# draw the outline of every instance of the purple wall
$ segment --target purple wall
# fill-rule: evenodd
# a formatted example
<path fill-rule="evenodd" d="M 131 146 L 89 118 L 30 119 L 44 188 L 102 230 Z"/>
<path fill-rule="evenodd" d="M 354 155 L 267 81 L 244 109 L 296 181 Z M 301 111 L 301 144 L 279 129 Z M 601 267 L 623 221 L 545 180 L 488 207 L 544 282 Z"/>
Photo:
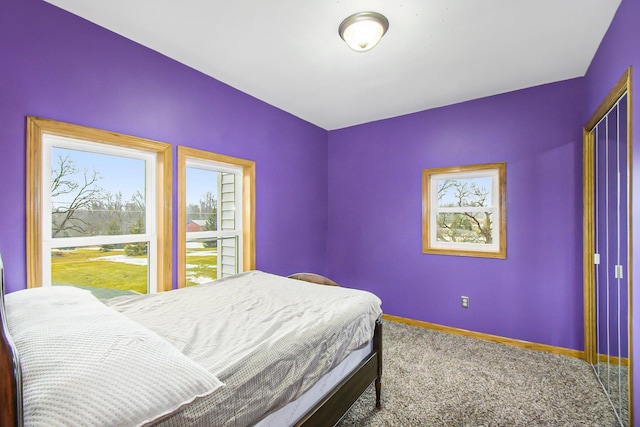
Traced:
<path fill-rule="evenodd" d="M 24 288 L 26 275 L 25 254 L 25 116 L 34 115 L 206 150 L 256 161 L 257 187 L 257 268 L 285 275 L 297 271 L 325 271 L 327 153 L 326 148 L 326 131 L 268 105 L 142 46 L 39 0 L 1 0 L 0 9 L 0 167 L 3 182 L 0 189 L 3 211 L 0 217 L 0 249 L 4 259 L 9 291 Z"/>
<path fill-rule="evenodd" d="M 0 133 L 3 213 L 0 217 L 0 248 L 5 262 L 9 291 L 25 287 L 25 116 L 33 115 L 90 126 L 255 160 L 257 164 L 257 268 L 281 274 L 308 270 L 323 273 L 350 286 L 379 293 L 389 314 L 528 341 L 583 350 L 582 300 L 581 126 L 627 67 L 640 60 L 640 4 L 624 0 L 585 78 L 556 83 L 331 132 L 324 131 L 141 46 L 39 0 L 0 0 Z M 421 170 L 428 168 L 491 162 L 507 161 L 507 260 L 498 260 L 421 254 Z M 640 212 L 640 170 L 634 173 L 634 211 Z M 634 242 L 640 242 L 640 220 L 633 221 Z M 460 295 L 470 296 L 470 309 L 460 308 Z M 634 320 L 635 343 L 640 343 L 640 320 Z M 634 170 L 639 154 L 637 136 L 634 140 Z M 636 108 L 632 122 L 640 124 L 640 109 Z M 640 268 L 633 272 L 633 281 L 640 284 Z M 634 307 L 640 304 L 639 290 L 634 290 Z M 640 375 L 635 375 L 634 386 L 640 391 Z M 640 403 L 640 393 L 635 393 L 634 403 Z M 640 361 L 635 348 L 633 363 Z"/>
<path fill-rule="evenodd" d="M 633 99 L 637 99 L 637 90 L 640 86 L 640 27 L 637 23 L 640 19 L 640 2 L 630 0 L 623 0 L 621 5 L 585 76 L 586 98 L 587 109 L 583 118 L 584 123 L 588 119 L 629 66 L 632 66 L 632 102 L 634 106 L 632 117 L 632 207 L 633 215 L 631 225 L 632 233 L 632 244 L 637 247 L 640 243 L 640 173 L 640 139 L 637 135 L 640 128 L 640 109 Z M 632 285 L 632 347 L 631 352 L 633 371 L 633 408 L 640 408 L 640 342 L 640 301 L 640 268 L 638 268 L 638 250 L 633 252 L 631 277 Z M 634 410 L 634 421 L 637 426 L 640 422 L 640 411 Z"/>
<path fill-rule="evenodd" d="M 329 136 L 329 193 L 328 270 L 334 280 L 373 291 L 382 297 L 386 313 L 448 326 L 572 349 L 583 350 L 582 291 L 582 254 L 581 133 L 584 86 L 582 79 L 574 79 L 331 132 Z M 421 171 L 425 169 L 502 161 L 507 162 L 507 260 L 422 254 L 421 247 Z M 470 296 L 470 309 L 461 309 L 461 295 Z"/>

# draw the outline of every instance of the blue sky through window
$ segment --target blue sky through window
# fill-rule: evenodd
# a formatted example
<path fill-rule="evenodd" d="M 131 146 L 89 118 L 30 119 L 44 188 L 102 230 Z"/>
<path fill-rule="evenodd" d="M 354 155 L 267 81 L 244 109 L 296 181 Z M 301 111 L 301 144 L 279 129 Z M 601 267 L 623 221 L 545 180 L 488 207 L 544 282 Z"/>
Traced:
<path fill-rule="evenodd" d="M 84 182 L 84 170 L 89 178 L 93 176 L 93 171 L 99 172 L 101 179 L 95 184 L 114 195 L 121 191 L 124 201 L 129 201 L 134 194 L 139 191 L 143 196 L 145 192 L 145 162 L 139 159 L 64 148 L 53 146 L 52 151 L 51 166 L 53 171 L 59 167 L 59 157 L 63 158 L 68 155 L 73 162 L 77 172 L 67 178 L 80 184 Z M 203 195 L 208 192 L 217 193 L 217 173 L 197 168 L 187 168 L 187 204 L 198 204 Z M 55 204 L 69 203 L 69 195 L 61 195 L 51 201 Z"/>
<path fill-rule="evenodd" d="M 446 190 L 442 193 L 439 192 L 439 196 L 443 196 L 438 199 L 438 206 L 458 206 L 458 192 L 461 186 L 465 186 L 466 189 L 470 190 L 474 186 L 486 195 L 485 201 L 483 206 L 492 206 L 492 201 L 491 197 L 492 193 L 492 177 L 478 177 L 476 178 L 458 178 L 450 180 L 450 183 L 456 184 L 454 185 L 447 186 Z M 464 198 L 463 206 L 468 206 L 472 205 L 479 199 L 472 192 Z M 437 182 L 437 187 L 440 191 L 441 186 L 448 180 L 438 179 Z"/>
<path fill-rule="evenodd" d="M 145 164 L 143 160 L 104 154 L 57 147 L 52 147 L 52 153 L 51 164 L 52 170 L 59 169 L 59 159 L 68 156 L 72 161 L 76 170 L 74 174 L 68 176 L 67 179 L 83 185 L 85 170 L 89 179 L 93 176 L 94 170 L 99 174 L 100 178 L 95 185 L 114 195 L 121 191 L 124 201 L 129 201 L 136 192 L 140 192 L 144 197 L 145 191 Z M 70 195 L 64 194 L 53 200 L 54 203 L 68 203 Z"/>
<path fill-rule="evenodd" d="M 196 204 L 196 206 L 208 191 L 213 194 L 216 200 L 219 200 L 218 193 L 218 180 L 219 172 L 191 167 L 186 167 L 186 193 L 187 205 Z"/>

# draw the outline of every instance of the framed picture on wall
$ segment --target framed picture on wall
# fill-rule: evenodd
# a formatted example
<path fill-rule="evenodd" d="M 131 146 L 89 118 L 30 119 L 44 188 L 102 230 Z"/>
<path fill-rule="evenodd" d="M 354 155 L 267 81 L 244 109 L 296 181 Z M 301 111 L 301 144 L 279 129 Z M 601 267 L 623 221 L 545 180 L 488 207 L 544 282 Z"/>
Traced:
<path fill-rule="evenodd" d="M 492 258 L 506 258 L 506 162 L 442 168 L 425 169 L 422 173 L 422 231 L 423 253 Z"/>

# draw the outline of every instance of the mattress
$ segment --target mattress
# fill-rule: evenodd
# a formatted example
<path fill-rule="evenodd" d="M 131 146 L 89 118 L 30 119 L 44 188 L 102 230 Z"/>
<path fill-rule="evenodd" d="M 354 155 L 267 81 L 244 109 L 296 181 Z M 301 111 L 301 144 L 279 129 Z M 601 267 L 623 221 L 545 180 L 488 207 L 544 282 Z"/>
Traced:
<path fill-rule="evenodd" d="M 318 380 L 310 389 L 297 399 L 267 416 L 258 422 L 254 427 L 277 427 L 290 426 L 296 424 L 312 408 L 323 399 L 326 393 L 330 391 L 334 388 L 345 378 L 370 354 L 373 349 L 373 343 L 371 342 L 364 347 L 353 352 L 335 368 Z"/>
<path fill-rule="evenodd" d="M 363 291 L 308 283 L 257 271 L 252 271 L 206 284 L 153 295 L 117 297 L 106 302 L 109 306 L 158 334 L 191 359 L 200 364 L 226 384 L 210 395 L 191 404 L 183 410 L 160 423 L 165 426 L 250 426 L 299 398 L 323 377 L 343 362 L 351 353 L 368 345 L 381 312 L 381 301 L 373 294 Z"/>

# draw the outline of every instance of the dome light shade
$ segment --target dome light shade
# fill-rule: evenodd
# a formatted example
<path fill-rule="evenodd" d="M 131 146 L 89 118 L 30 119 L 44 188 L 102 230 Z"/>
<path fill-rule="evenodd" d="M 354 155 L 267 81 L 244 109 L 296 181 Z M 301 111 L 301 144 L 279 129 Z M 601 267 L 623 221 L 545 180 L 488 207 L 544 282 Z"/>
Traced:
<path fill-rule="evenodd" d="M 359 52 L 365 52 L 375 47 L 387 30 L 389 26 L 387 18 L 380 14 L 375 12 L 359 12 L 348 17 L 339 25 L 339 35 L 347 44 L 353 50 Z"/>

